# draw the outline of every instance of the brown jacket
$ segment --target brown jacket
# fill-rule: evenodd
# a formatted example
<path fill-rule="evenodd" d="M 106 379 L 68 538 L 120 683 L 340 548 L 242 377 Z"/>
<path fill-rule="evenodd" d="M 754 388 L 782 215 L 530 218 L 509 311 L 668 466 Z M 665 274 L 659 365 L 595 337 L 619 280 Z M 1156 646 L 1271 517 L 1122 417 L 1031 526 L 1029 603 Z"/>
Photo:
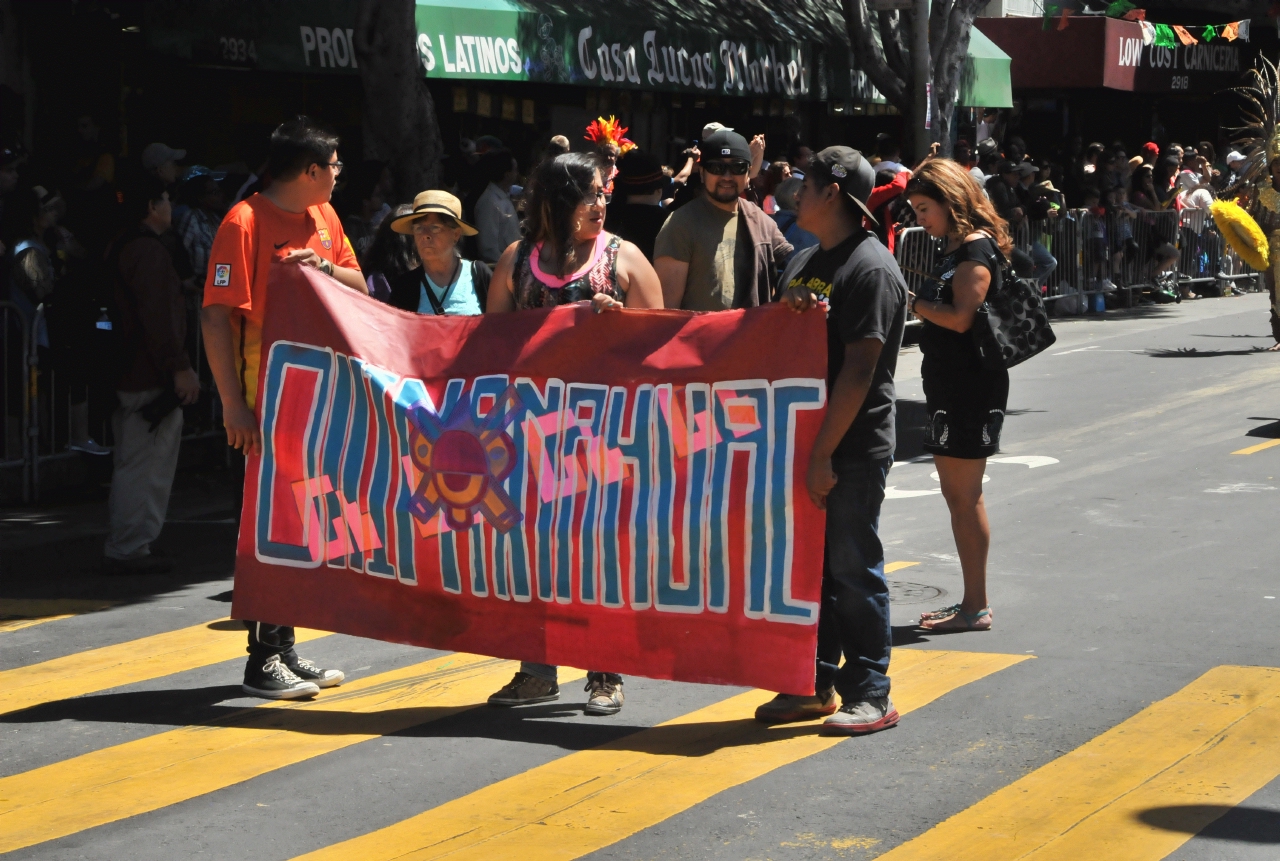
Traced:
<path fill-rule="evenodd" d="M 186 327 L 186 309 L 179 278 L 171 256 L 157 236 L 145 227 L 141 226 L 121 238 L 118 257 L 116 295 L 122 373 L 117 385 L 118 390 L 131 392 L 172 388 L 175 373 L 192 367 L 185 347 Z"/>
<path fill-rule="evenodd" d="M 737 309 L 757 306 L 769 303 L 777 298 L 780 270 L 794 250 L 793 246 L 786 240 L 773 219 L 754 203 L 740 198 L 738 202 L 739 217 L 737 252 L 735 256 L 735 294 L 733 307 Z"/>

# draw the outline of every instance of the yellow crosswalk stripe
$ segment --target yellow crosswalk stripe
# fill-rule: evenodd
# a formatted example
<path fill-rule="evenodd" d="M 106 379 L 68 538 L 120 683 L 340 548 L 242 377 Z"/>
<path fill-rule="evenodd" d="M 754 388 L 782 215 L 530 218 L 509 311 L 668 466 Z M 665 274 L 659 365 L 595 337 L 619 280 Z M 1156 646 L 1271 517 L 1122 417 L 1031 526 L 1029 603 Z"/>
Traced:
<path fill-rule="evenodd" d="M 51 599 L 17 599 L 5 598 L 0 600 L 0 633 L 11 632 L 47 622 L 57 621 L 81 614 L 95 612 L 114 606 L 118 602 L 105 600 Z"/>
<path fill-rule="evenodd" d="M 465 654 L 455 654 L 359 680 L 306 703 L 271 703 L 241 711 L 211 725 L 184 727 L 77 757 L 0 780 L 0 854 L 171 805 L 369 739 L 436 720 L 478 705 L 511 677 L 515 663 Z M 581 671 L 560 668 L 562 682 L 585 676 Z"/>
<path fill-rule="evenodd" d="M 1280 445 L 1280 439 L 1273 439 L 1268 441 L 1254 445 L 1232 452 L 1233 455 L 1249 455 Z"/>
<path fill-rule="evenodd" d="M 915 566 L 921 564 L 916 561 L 898 561 L 886 564 L 884 568 L 885 574 L 889 574 L 906 568 Z"/>
<path fill-rule="evenodd" d="M 1029 774 L 914 839 L 881 856 L 881 861 L 1010 861 L 1076 861 L 1083 858 L 1114 858 L 1129 861 L 1157 861 L 1168 856 L 1204 827 L 1280 775 L 1280 669 L 1226 666 L 1211 670 L 1174 695 L 1156 703 L 1070 753 Z M 1177 830 L 1159 828 L 1160 816 L 1171 816 L 1177 819 Z"/>
<path fill-rule="evenodd" d="M 23 667 L 0 671 L 0 715 L 41 704 L 144 681 L 245 656 L 246 633 L 242 623 L 222 619 L 212 622 L 141 638 L 115 645 L 98 648 Z M 326 632 L 296 629 L 298 643 L 327 636 Z"/>
<path fill-rule="evenodd" d="M 569 861 L 612 844 L 687 809 L 717 793 L 834 746 L 843 739 L 819 736 L 813 723 L 770 728 L 752 721 L 753 709 L 772 695 L 759 690 L 742 694 L 595 749 L 575 753 L 507 779 L 386 828 L 300 857 L 312 861 L 358 858 L 365 861 L 449 858 L 453 861 L 468 859 L 519 858 L 523 861 Z M 894 652 L 893 697 L 901 713 L 917 709 L 948 692 L 1024 660 L 1030 656 L 901 650 Z"/>

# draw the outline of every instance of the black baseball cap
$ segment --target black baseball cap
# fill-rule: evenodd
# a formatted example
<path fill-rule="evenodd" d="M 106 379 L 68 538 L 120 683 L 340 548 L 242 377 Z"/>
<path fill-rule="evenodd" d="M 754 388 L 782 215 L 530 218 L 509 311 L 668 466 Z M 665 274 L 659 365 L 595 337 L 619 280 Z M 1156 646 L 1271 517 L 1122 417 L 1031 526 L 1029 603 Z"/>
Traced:
<path fill-rule="evenodd" d="M 619 158 L 617 164 L 618 171 L 614 178 L 615 190 L 631 193 L 642 193 L 651 192 L 665 186 L 667 179 L 662 170 L 662 165 L 655 156 L 639 149 L 633 149 Z"/>
<path fill-rule="evenodd" d="M 875 173 L 868 161 L 856 150 L 843 146 L 833 146 L 825 149 L 815 155 L 808 171 L 820 185 L 835 183 L 855 203 L 865 216 L 878 225 L 878 221 L 867 206 L 867 201 L 875 185 Z"/>
<path fill-rule="evenodd" d="M 742 135 L 727 129 L 721 129 L 700 142 L 699 147 L 701 155 L 700 161 L 714 160 L 724 158 L 733 158 L 740 159 L 750 162 L 752 157 L 748 143 Z"/>

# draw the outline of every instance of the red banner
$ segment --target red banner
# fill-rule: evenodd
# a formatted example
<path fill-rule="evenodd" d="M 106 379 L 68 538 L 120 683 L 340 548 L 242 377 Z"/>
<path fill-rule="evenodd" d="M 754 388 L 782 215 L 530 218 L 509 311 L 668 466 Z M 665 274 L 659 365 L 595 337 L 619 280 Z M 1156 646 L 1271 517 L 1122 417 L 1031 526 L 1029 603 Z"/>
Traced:
<path fill-rule="evenodd" d="M 804 473 L 826 402 L 826 331 L 822 313 L 796 314 L 778 306 L 712 314 L 666 311 L 593 312 L 586 305 L 481 317 L 439 317 L 408 314 L 342 288 L 308 267 L 280 266 L 272 277 L 258 391 L 264 453 L 248 460 L 232 610 L 236 617 L 305 626 L 402 643 L 658 678 L 742 685 L 798 693 L 812 691 L 825 519 L 805 494 Z"/>

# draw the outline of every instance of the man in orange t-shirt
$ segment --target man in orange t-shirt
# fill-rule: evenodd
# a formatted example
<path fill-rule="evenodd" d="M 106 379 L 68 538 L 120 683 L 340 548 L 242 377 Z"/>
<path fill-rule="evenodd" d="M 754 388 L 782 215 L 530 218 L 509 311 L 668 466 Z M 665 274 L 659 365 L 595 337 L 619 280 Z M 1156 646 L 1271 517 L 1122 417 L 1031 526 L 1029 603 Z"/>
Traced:
<path fill-rule="evenodd" d="M 337 215 L 329 202 L 342 163 L 337 154 L 338 138 L 320 129 L 304 116 L 278 126 L 271 136 L 268 175 L 273 179 L 264 191 L 234 205 L 219 227 L 210 254 L 201 322 L 206 353 L 222 402 L 228 444 L 246 454 L 261 454 L 261 435 L 255 409 L 263 323 L 267 309 L 267 282 L 273 265 L 306 265 L 315 267 L 346 287 L 366 294 L 366 284 Z M 246 620 L 249 631 L 249 656 L 243 687 L 246 692 L 274 700 L 311 696 L 344 680 L 342 671 L 323 669 L 295 655 L 294 628 Z"/>

